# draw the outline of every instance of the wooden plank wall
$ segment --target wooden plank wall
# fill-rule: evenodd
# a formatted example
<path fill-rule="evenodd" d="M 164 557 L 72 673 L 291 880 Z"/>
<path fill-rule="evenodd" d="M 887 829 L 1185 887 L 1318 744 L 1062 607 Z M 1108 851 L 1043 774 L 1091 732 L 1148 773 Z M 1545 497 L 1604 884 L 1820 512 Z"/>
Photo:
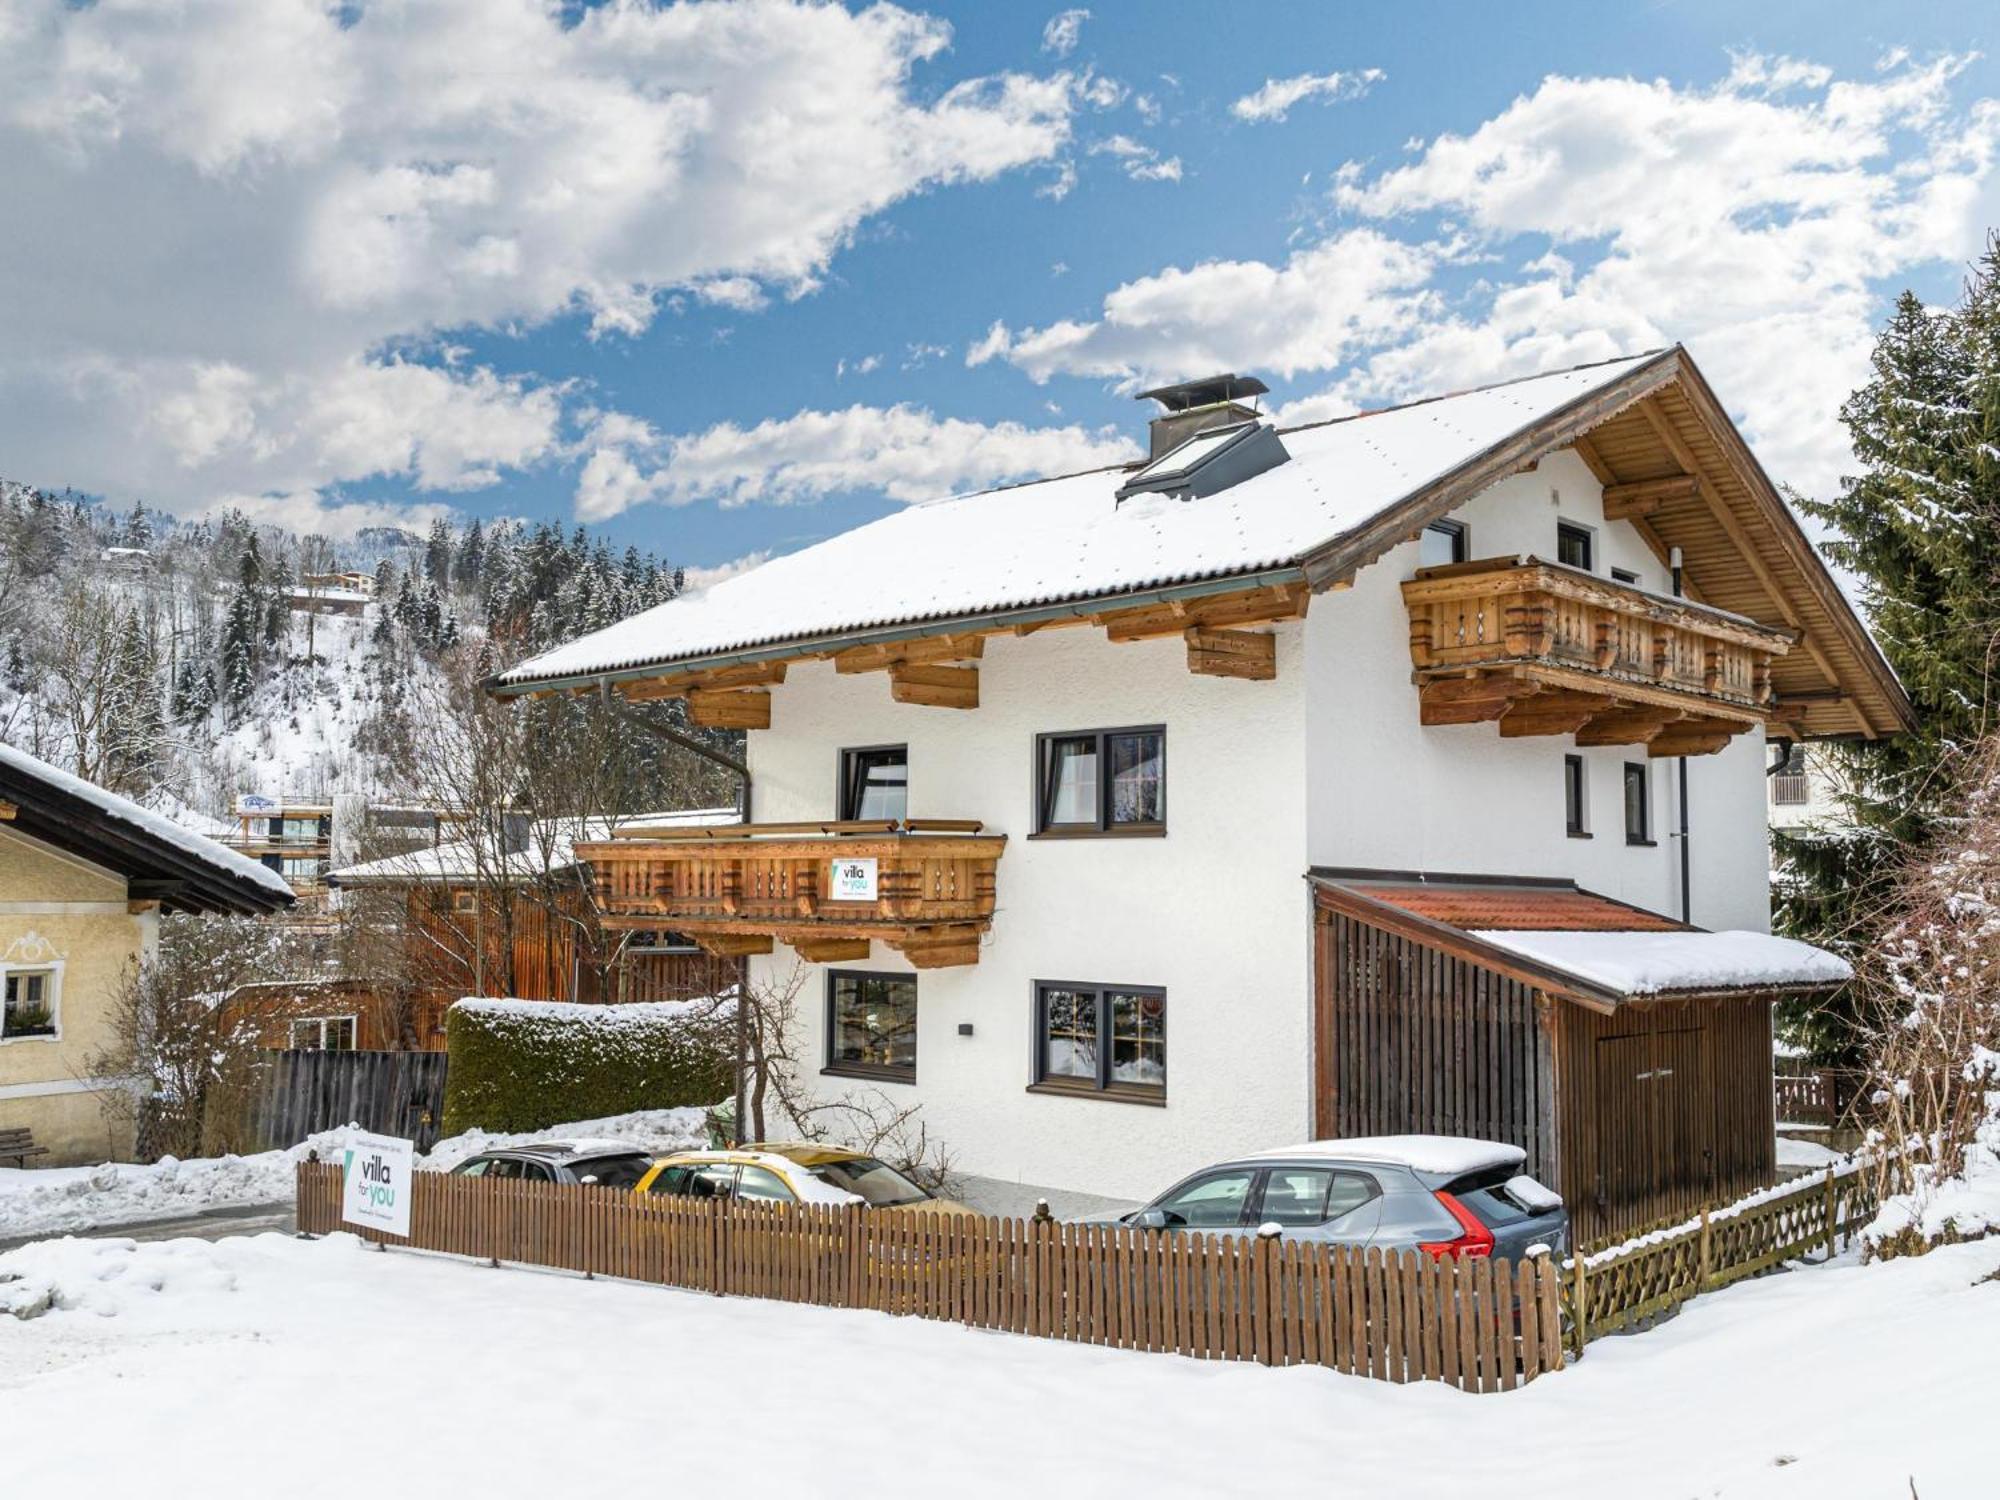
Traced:
<path fill-rule="evenodd" d="M 1559 1279 L 1549 1256 L 1517 1264 L 1286 1241 L 849 1207 L 743 1204 L 647 1197 L 593 1187 L 530 1183 L 417 1172 L 413 1183 L 410 1237 L 390 1244 L 701 1290 L 939 1320 L 1029 1336 L 1207 1359 L 1318 1366 L 1388 1381 L 1438 1380 L 1471 1392 L 1508 1391 L 1562 1366 Z M 335 1164 L 308 1162 L 298 1168 L 298 1220 L 302 1233 L 353 1232 L 340 1218 L 342 1173 Z"/>
<path fill-rule="evenodd" d="M 252 1150 L 287 1149 L 317 1132 L 353 1123 L 375 1133 L 414 1139 L 418 1151 L 427 1151 L 437 1141 L 448 1058 L 443 1052 L 298 1050 L 271 1053 L 247 1113 Z"/>
<path fill-rule="evenodd" d="M 1776 1180 L 1771 1005 L 1767 1000 L 1747 998 L 1626 1006 L 1610 1017 L 1569 1005 L 1560 1012 L 1560 1112 L 1565 1124 L 1558 1188 L 1570 1205 L 1579 1244 L 1689 1218 L 1704 1207 L 1732 1200 Z"/>
<path fill-rule="evenodd" d="M 1524 1147 L 1529 1172 L 1552 1184 L 1557 1163 L 1548 1062 L 1531 986 L 1337 912 L 1321 911 L 1317 920 L 1316 1050 L 1319 1095 L 1316 1133 L 1323 1136 L 1434 1133 L 1496 1139 Z"/>

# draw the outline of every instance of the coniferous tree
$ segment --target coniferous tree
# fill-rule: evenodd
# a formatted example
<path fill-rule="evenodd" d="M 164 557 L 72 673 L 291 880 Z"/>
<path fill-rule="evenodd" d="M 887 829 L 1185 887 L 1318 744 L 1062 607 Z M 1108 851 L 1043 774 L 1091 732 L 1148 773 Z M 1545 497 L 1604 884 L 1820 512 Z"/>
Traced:
<path fill-rule="evenodd" d="M 1980 261 L 1957 308 L 1939 311 L 1905 292 L 1875 345 L 1872 377 L 1841 410 L 1860 467 L 1831 499 L 1794 498 L 1830 533 L 1822 548 L 1833 563 L 1858 579 L 1864 611 L 1914 705 L 1917 729 L 1909 735 L 1821 748 L 1830 763 L 1847 826 L 1775 834 L 1781 866 L 1777 917 L 1785 931 L 1823 943 L 1848 946 L 1870 940 L 1884 916 L 1894 875 L 1909 851 L 1926 845 L 1953 810 L 1947 805 L 1953 759 L 1994 727 L 1996 669 L 2000 669 L 2000 444 L 2000 245 Z M 1788 1015 L 1789 1028 L 1825 1063 L 1851 1063 L 1859 1040 L 1853 1017 L 1839 1004 Z"/>

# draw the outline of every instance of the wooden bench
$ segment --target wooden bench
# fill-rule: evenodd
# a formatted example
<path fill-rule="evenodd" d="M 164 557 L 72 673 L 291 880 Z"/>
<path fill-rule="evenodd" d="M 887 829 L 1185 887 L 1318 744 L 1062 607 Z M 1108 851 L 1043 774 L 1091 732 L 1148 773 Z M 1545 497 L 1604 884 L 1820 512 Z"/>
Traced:
<path fill-rule="evenodd" d="M 48 1155 L 48 1148 L 34 1144 L 30 1128 L 25 1127 L 0 1128 L 0 1161 L 13 1159 L 18 1167 L 25 1168 L 27 1157 Z"/>

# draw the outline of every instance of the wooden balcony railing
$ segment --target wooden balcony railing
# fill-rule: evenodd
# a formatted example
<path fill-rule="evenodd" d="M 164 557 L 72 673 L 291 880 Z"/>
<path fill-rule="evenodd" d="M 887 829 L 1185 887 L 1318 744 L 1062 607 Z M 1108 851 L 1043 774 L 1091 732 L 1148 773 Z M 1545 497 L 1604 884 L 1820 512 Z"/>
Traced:
<path fill-rule="evenodd" d="M 1410 649 L 1426 725 L 1498 721 L 1502 735 L 1576 734 L 1578 745 L 1645 744 L 1654 756 L 1699 754 L 1721 749 L 1734 735 L 1761 725 L 1772 712 L 1771 662 L 1790 648 L 1795 636 L 1745 618 L 1606 580 L 1580 570 L 1527 557 L 1491 559 L 1422 570 L 1402 585 L 1410 622 Z"/>
<path fill-rule="evenodd" d="M 921 969 L 977 962 L 981 938 L 995 910 L 996 867 L 1006 842 L 1004 835 L 981 835 L 978 822 L 911 822 L 738 825 L 651 833 L 577 846 L 577 855 L 588 865 L 609 926 L 663 928 L 683 932 L 709 952 L 724 955 L 770 952 L 780 940 L 814 963 L 865 959 L 872 941 L 885 942 Z"/>

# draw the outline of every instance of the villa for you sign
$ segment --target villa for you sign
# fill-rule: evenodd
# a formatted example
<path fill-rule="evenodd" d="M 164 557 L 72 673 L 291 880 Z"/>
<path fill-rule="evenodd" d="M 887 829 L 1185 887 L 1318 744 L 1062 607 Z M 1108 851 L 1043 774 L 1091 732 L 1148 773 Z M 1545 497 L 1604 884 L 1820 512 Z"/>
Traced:
<path fill-rule="evenodd" d="M 404 1237 L 409 1236 L 414 1148 L 412 1140 L 370 1135 L 357 1135 L 346 1153 L 343 1184 L 342 1221 Z"/>
<path fill-rule="evenodd" d="M 878 899 L 878 866 L 875 858 L 844 858 L 832 861 L 830 899 L 844 901 L 874 901 Z"/>

